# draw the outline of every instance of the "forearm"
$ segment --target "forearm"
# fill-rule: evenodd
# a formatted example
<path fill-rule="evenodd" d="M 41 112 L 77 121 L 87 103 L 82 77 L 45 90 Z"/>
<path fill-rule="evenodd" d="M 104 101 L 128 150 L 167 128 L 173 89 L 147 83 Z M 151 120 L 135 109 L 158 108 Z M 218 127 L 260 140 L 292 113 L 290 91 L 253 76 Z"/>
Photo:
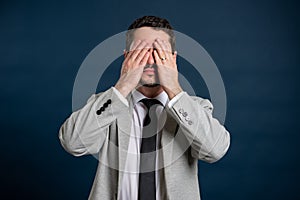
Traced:
<path fill-rule="evenodd" d="M 213 162 L 218 160 L 227 152 L 230 142 L 230 136 L 228 132 L 212 115 L 212 107 L 211 103 L 207 100 L 195 97 L 191 97 L 184 92 L 176 101 L 177 102 L 172 102 L 172 106 L 168 109 L 171 114 L 178 123 L 183 133 L 191 145 L 192 149 L 191 153 L 193 157 L 203 160 L 207 162 Z"/>

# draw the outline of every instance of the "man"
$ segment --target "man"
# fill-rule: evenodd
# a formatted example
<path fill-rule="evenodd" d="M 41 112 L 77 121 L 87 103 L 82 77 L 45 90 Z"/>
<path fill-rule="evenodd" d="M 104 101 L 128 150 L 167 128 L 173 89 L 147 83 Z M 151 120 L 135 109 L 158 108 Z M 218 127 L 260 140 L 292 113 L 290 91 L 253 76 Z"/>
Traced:
<path fill-rule="evenodd" d="M 62 145 L 67 151 L 76 156 L 96 153 L 99 157 L 99 162 L 94 182 L 89 199 L 126 199 L 133 200 L 156 199 L 161 200 L 168 199 L 174 200 L 190 199 L 188 200 L 200 199 L 197 163 L 198 159 L 211 163 L 217 161 L 227 152 L 230 142 L 230 137 L 228 132 L 217 120 L 212 117 L 212 104 L 207 100 L 198 97 L 190 96 L 182 90 L 178 81 L 178 73 L 176 61 L 177 54 L 175 50 L 175 39 L 172 28 L 167 20 L 153 16 L 145 16 L 134 21 L 127 32 L 126 49 L 124 53 L 125 58 L 122 65 L 120 78 L 115 85 L 106 91 L 92 96 L 83 108 L 73 113 L 65 122 L 60 129 L 59 136 Z"/>

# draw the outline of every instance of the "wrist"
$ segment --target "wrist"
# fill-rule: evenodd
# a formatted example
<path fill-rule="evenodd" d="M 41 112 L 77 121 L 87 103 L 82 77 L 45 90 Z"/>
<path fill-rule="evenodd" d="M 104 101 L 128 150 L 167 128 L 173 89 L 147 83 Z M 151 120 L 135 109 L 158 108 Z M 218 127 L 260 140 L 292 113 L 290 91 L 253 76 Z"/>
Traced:
<path fill-rule="evenodd" d="M 114 86 L 116 90 L 117 89 L 122 95 L 123 96 L 126 98 L 131 91 L 130 88 L 129 90 L 127 86 L 126 88 L 126 86 L 119 83 L 118 83 Z"/>
<path fill-rule="evenodd" d="M 174 88 L 171 90 L 166 91 L 167 94 L 170 100 L 180 93 L 181 92 L 183 91 L 181 87 L 180 86 L 175 88 Z"/>

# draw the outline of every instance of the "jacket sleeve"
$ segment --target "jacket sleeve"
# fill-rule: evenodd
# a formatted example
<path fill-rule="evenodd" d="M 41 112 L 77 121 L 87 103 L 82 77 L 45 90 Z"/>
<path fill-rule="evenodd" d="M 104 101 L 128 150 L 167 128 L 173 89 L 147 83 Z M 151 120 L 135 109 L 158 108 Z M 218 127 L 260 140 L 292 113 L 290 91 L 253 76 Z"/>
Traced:
<path fill-rule="evenodd" d="M 191 153 L 194 158 L 202 160 L 211 163 L 216 161 L 223 157 L 227 151 L 229 147 L 230 143 L 230 137 L 229 133 L 224 126 L 219 123 L 217 119 L 213 118 L 212 113 L 213 107 L 209 100 L 198 97 L 193 97 L 189 96 L 185 91 L 180 96 L 172 105 L 168 110 L 177 122 L 183 133 L 191 145 Z"/>
<path fill-rule="evenodd" d="M 59 137 L 61 144 L 67 152 L 75 156 L 79 156 L 89 154 L 94 154 L 98 153 L 107 137 L 109 129 L 109 127 L 116 118 L 121 115 L 122 112 L 128 112 L 128 103 L 121 100 L 114 90 L 111 88 L 103 93 L 93 94 L 89 99 L 87 103 L 84 107 L 77 111 L 72 113 L 70 117 L 64 122 L 59 131 Z"/>

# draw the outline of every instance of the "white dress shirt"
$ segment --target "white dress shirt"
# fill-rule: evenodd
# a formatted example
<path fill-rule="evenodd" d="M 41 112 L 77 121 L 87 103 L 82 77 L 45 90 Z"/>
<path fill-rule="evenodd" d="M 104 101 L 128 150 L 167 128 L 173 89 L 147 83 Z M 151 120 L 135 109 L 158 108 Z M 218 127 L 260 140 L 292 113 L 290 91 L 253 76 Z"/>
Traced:
<path fill-rule="evenodd" d="M 118 200 L 138 200 L 139 176 L 140 158 L 140 150 L 142 138 L 143 121 L 147 113 L 147 109 L 145 105 L 139 101 L 147 97 L 135 89 L 131 94 L 133 103 L 133 121 L 130 136 L 128 149 L 128 153 L 124 172 L 120 190 L 119 189 Z M 158 122 L 157 147 L 155 148 L 159 149 L 159 144 L 161 137 L 161 133 L 160 129 L 162 128 L 164 120 L 163 118 L 167 116 L 163 114 L 163 112 L 165 106 L 171 107 L 177 100 L 182 94 L 181 93 L 175 96 L 170 102 L 167 95 L 164 91 L 154 98 L 160 101 L 163 106 L 159 105 L 156 110 L 156 113 L 158 117 Z M 158 164 L 159 156 L 159 151 L 157 151 L 156 160 L 156 170 L 155 174 L 156 186 L 156 200 L 160 200 L 160 178 L 158 169 L 159 163 Z M 114 88 L 115 92 L 122 101 L 128 105 L 127 100 L 120 94 L 118 90 Z"/>

